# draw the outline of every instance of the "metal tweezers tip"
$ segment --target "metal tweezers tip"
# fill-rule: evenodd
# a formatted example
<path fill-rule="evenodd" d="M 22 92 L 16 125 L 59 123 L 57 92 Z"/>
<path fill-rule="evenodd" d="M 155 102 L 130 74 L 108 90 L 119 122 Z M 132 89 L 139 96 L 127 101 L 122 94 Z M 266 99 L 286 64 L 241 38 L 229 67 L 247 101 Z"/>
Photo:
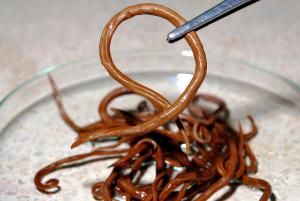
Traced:
<path fill-rule="evenodd" d="M 167 36 L 167 41 L 170 43 L 174 42 L 176 39 L 176 34 L 172 32 L 170 32 Z"/>

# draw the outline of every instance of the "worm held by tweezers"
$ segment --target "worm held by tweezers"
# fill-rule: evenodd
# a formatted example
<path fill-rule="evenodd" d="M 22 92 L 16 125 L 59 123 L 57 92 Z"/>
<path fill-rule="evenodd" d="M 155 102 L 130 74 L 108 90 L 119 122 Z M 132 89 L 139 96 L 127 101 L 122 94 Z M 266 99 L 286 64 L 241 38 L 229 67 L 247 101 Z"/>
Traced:
<path fill-rule="evenodd" d="M 91 186 L 91 193 L 95 199 L 108 201 L 119 200 L 121 196 L 125 200 L 157 201 L 172 200 L 192 200 L 203 201 L 208 199 L 225 186 L 232 187 L 235 182 L 239 180 L 240 185 L 254 186 L 263 191 L 260 201 L 268 201 L 272 194 L 271 185 L 266 181 L 250 175 L 257 170 L 257 160 L 249 142 L 257 135 L 258 130 L 253 117 L 248 116 L 252 129 L 246 133 L 241 123 L 236 130 L 229 122 L 229 112 L 226 102 L 215 95 L 197 92 L 206 75 L 206 57 L 200 39 L 194 31 L 186 35 L 185 39 L 192 50 L 195 62 L 195 69 L 192 79 L 184 91 L 174 103 L 170 103 L 167 99 L 157 92 L 131 79 L 121 72 L 114 64 L 110 51 L 110 47 L 114 32 L 122 22 L 137 15 L 153 15 L 165 19 L 177 28 L 187 21 L 178 14 L 169 8 L 156 4 L 146 4 L 130 6 L 113 16 L 104 29 L 100 40 L 99 51 L 101 62 L 111 77 L 122 85 L 106 94 L 100 102 L 98 108 L 99 120 L 91 124 L 83 126 L 77 125 L 68 114 L 64 106 L 58 87 L 53 78 L 49 76 L 54 98 L 60 115 L 67 125 L 77 134 L 77 138 L 72 147 L 82 146 L 86 142 L 93 142 L 93 151 L 61 159 L 44 167 L 35 175 L 34 182 L 37 189 L 45 193 L 52 192 L 56 189 L 63 188 L 63 183 L 59 185 L 59 179 L 47 179 L 48 174 L 63 170 L 66 165 L 77 163 L 92 157 L 112 156 L 117 159 L 110 166 L 113 171 L 103 180 L 99 180 Z M 129 96 L 133 94 L 140 96 L 144 99 L 137 105 L 133 105 L 130 110 L 110 106 L 112 101 L 123 96 Z M 153 166 L 156 170 L 151 181 L 146 182 L 141 179 Z M 102 144 L 108 141 L 113 143 L 109 145 Z M 205 104 L 216 106 L 206 108 Z"/>

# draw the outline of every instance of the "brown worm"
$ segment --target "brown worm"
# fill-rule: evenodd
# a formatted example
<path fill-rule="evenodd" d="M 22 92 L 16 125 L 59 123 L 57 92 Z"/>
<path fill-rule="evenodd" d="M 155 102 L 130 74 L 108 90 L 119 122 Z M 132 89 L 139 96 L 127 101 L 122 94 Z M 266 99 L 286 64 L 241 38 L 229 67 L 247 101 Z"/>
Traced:
<path fill-rule="evenodd" d="M 106 150 L 108 151 L 100 150 L 95 150 L 89 153 L 77 155 L 65 158 L 57 161 L 41 169 L 35 176 L 34 180 L 36 187 L 40 190 L 45 191 L 49 190 L 53 188 L 59 188 L 58 183 L 60 182 L 56 179 L 51 179 L 49 180 L 44 184 L 41 182 L 44 176 L 56 170 L 63 165 L 67 163 L 68 163 L 81 160 L 90 157 L 107 155 L 105 156 L 112 155 L 117 155 L 125 153 L 129 150 L 128 149 L 118 150 Z"/>
<path fill-rule="evenodd" d="M 177 27 L 186 22 L 180 15 L 168 8 L 157 4 L 139 4 L 127 8 L 115 15 L 107 24 L 103 31 L 99 47 L 100 56 L 103 65 L 106 69 L 110 76 L 127 88 L 135 93 L 145 97 L 151 101 L 155 102 L 164 108 L 164 110 L 154 116 L 151 120 L 132 127 L 122 128 L 92 134 L 89 138 L 79 138 L 72 146 L 73 148 L 83 143 L 100 137 L 111 136 L 120 136 L 142 134 L 149 132 L 155 129 L 171 120 L 176 118 L 188 105 L 197 91 L 204 79 L 206 74 L 206 57 L 201 43 L 199 38 L 195 32 L 191 32 L 185 36 L 185 39 L 191 48 L 194 55 L 196 67 L 193 77 L 186 89 L 172 105 L 158 93 L 140 84 L 131 79 L 118 70 L 114 64 L 110 52 L 110 46 L 113 34 L 121 23 L 126 20 L 137 15 L 146 14 L 158 16 L 167 20 L 172 24 Z"/>
<path fill-rule="evenodd" d="M 117 159 L 109 166 L 113 169 L 104 181 L 98 181 L 91 185 L 91 193 L 96 200 L 112 201 L 122 199 L 127 201 L 132 200 L 148 201 L 181 200 L 190 200 L 203 201 L 208 199 L 221 189 L 227 186 L 232 187 L 237 180 L 242 184 L 259 188 L 264 192 L 260 201 L 266 201 L 271 197 L 272 193 L 270 184 L 264 180 L 253 178 L 249 175 L 257 170 L 257 160 L 248 142 L 257 135 L 257 127 L 252 117 L 248 116 L 252 129 L 246 133 L 240 123 L 237 131 L 229 124 L 229 111 L 225 102 L 219 97 L 204 93 L 196 94 L 206 74 L 206 57 L 200 40 L 195 32 L 188 33 L 185 38 L 193 53 L 195 61 L 195 71 L 189 85 L 173 104 L 157 92 L 136 82 L 120 72 L 113 62 L 110 49 L 113 34 L 122 22 L 137 15 L 154 15 L 165 19 L 176 27 L 186 22 L 180 15 L 168 8 L 157 4 L 139 4 L 126 8 L 112 17 L 104 29 L 99 46 L 101 62 L 111 77 L 124 86 L 110 91 L 100 102 L 98 109 L 100 120 L 82 127 L 78 126 L 67 113 L 63 105 L 58 88 L 53 79 L 49 76 L 54 98 L 61 117 L 79 136 L 72 146 L 73 148 L 87 142 L 92 142 L 94 147 L 93 151 L 61 159 L 41 169 L 35 176 L 34 181 L 36 188 L 42 192 L 47 193 L 60 188 L 58 179 L 52 179 L 42 182 L 43 178 L 50 173 L 83 162 L 88 158 L 95 157 L 113 156 Z M 120 96 L 137 95 L 145 99 L 130 110 L 110 107 L 110 103 Z M 151 168 L 155 168 L 155 174 L 152 181 L 144 182 L 143 178 Z M 227 198 L 233 190 L 221 197 Z M 214 110 L 209 109 L 211 105 L 216 105 Z M 112 142 L 108 145 L 103 145 L 102 142 Z M 249 158 L 250 164 L 246 163 Z"/>

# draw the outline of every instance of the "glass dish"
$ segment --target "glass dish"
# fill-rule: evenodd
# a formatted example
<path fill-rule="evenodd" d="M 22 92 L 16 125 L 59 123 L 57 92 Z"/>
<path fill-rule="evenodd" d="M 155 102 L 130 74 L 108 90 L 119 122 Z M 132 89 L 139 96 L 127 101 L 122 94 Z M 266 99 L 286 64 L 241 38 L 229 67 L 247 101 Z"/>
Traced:
<path fill-rule="evenodd" d="M 105 178 L 111 169 L 106 168 L 113 160 L 105 160 L 78 167 L 58 171 L 50 175 L 60 180 L 61 191 L 56 194 L 48 195 L 43 194 L 36 190 L 33 183 L 33 177 L 39 169 L 60 158 L 90 150 L 91 146 L 85 145 L 71 151 L 70 147 L 76 135 L 60 118 L 51 95 L 51 90 L 46 74 L 50 72 L 60 89 L 65 106 L 68 112 L 79 125 L 84 125 L 98 120 L 97 106 L 102 97 L 109 91 L 120 85 L 108 77 L 97 56 L 90 58 L 72 62 L 68 64 L 48 67 L 29 80 L 19 86 L 5 97 L 0 103 L 0 200 L 93 200 L 90 190 L 90 185 Z M 298 186 L 300 185 L 300 162 L 298 155 L 300 151 L 300 87 L 287 79 L 250 63 L 220 56 L 208 52 L 208 75 L 199 91 L 206 92 L 222 97 L 226 101 L 231 112 L 232 125 L 236 125 L 240 120 L 246 127 L 250 127 L 246 117 L 250 113 L 257 122 L 259 133 L 251 143 L 259 162 L 259 172 L 255 175 L 269 181 L 278 200 L 297 201 L 299 196 Z M 159 92 L 170 100 L 174 100 L 182 92 L 189 81 L 193 72 L 194 62 L 190 51 L 140 50 L 114 53 L 114 61 L 127 75 Z M 238 200 L 249 201 L 258 200 L 261 192 L 241 186 L 229 200 Z M 138 98 L 129 96 L 116 100 L 111 104 L 120 108 L 129 108 L 135 106 Z M 220 192 L 214 198 L 220 196 Z"/>

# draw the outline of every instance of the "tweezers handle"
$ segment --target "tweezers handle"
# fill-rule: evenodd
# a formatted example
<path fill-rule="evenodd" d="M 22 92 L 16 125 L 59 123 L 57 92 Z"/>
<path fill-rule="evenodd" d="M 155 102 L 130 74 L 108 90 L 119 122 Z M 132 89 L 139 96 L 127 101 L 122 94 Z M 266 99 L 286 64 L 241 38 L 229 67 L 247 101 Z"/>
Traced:
<path fill-rule="evenodd" d="M 196 17 L 177 28 L 168 34 L 168 39 L 167 37 L 168 42 L 172 42 L 180 38 L 191 31 L 198 29 L 204 26 L 212 21 L 225 15 L 229 12 L 250 2 L 251 1 L 256 2 L 252 0 L 224 0 L 224 1 L 218 4 L 217 5 Z"/>

